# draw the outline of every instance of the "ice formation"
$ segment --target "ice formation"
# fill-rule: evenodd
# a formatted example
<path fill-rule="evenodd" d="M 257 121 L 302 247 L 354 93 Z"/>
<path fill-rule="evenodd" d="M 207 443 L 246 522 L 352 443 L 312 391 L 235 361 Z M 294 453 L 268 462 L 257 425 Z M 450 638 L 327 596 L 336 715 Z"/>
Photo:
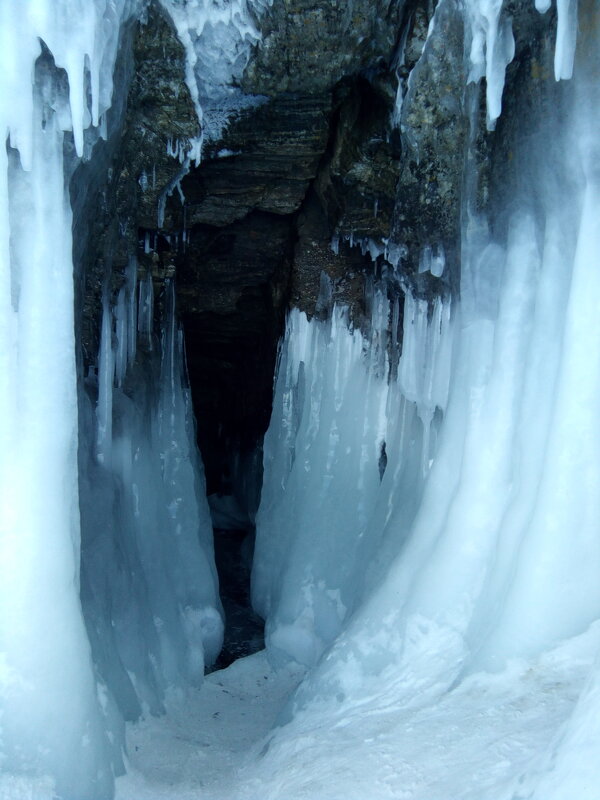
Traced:
<path fill-rule="evenodd" d="M 272 422 L 265 441 L 265 470 L 263 492 L 257 523 L 257 536 L 253 576 L 253 603 L 267 621 L 267 647 L 277 663 L 291 658 L 308 666 L 314 665 L 327 645 L 333 641 L 362 599 L 366 564 L 384 551 L 388 517 L 402 496 L 413 511 L 435 450 L 436 409 L 439 416 L 446 405 L 450 367 L 452 328 L 449 301 L 438 300 L 431 304 L 408 293 L 404 302 L 404 341 L 399 363 L 397 355 L 398 299 L 390 302 L 380 287 L 371 292 L 371 312 L 367 334 L 350 326 L 347 309 L 335 307 L 328 320 L 310 319 L 297 310 L 291 311 L 280 358 Z"/>
<path fill-rule="evenodd" d="M 205 491 L 202 463 L 196 448 L 194 422 L 184 368 L 182 332 L 176 324 L 173 282 L 167 282 L 161 342 L 155 343 L 147 321 L 153 319 L 148 275 L 137 287 L 137 263 L 132 258 L 125 285 L 120 289 L 114 310 L 105 302 L 98 374 L 88 377 L 86 394 L 82 398 L 81 475 L 82 549 L 82 601 L 95 664 L 125 719 L 136 719 L 144 707 L 156 713 L 162 709 L 166 691 L 201 683 L 205 664 L 213 663 L 221 647 L 223 630 L 213 557 L 212 526 Z M 147 318 L 138 324 L 138 296 Z"/>
<path fill-rule="evenodd" d="M 122 715 L 131 719 L 142 706 L 159 708 L 167 688 L 201 680 L 205 661 L 216 657 L 222 632 L 210 543 L 210 523 L 194 441 L 189 394 L 183 383 L 181 341 L 170 308 L 160 351 L 150 358 L 147 353 L 152 335 L 151 281 L 140 284 L 139 336 L 145 361 L 136 358 L 137 318 L 135 263 L 113 309 L 106 297 L 95 413 L 82 396 L 83 434 L 78 489 L 78 433 L 71 212 L 67 177 L 74 164 L 63 162 L 65 135 L 72 134 L 76 155 L 89 158 L 94 140 L 106 130 L 105 114 L 113 99 L 112 79 L 122 23 L 141 12 L 141 4 L 130 0 L 83 2 L 79 0 L 32 0 L 28 3 L 6 2 L 0 6 L 1 127 L 8 142 L 0 153 L 0 382 L 0 490 L 3 494 L 0 515 L 0 795 L 13 798 L 28 790 L 37 798 L 102 799 L 112 796 L 113 772 L 122 768 Z M 128 395 L 127 375 L 134 369 L 148 373 Z M 80 499 L 84 537 L 80 534 Z"/>
<path fill-rule="evenodd" d="M 275 664 L 284 656 L 311 664 L 332 630 L 343 628 L 299 689 L 290 710 L 308 718 L 337 719 L 368 702 L 382 708 L 416 708 L 435 701 L 473 672 L 502 670 L 511 659 L 532 658 L 583 632 L 600 617 L 600 444 L 597 408 L 600 391 L 600 261 L 600 205 L 597 68 L 600 51 L 592 19 L 584 46 L 575 54 L 573 4 L 559 3 L 555 78 L 574 78 L 562 87 L 560 103 L 540 120 L 523 120 L 530 130 L 515 155 L 522 179 L 492 232 L 467 196 L 463 227 L 460 299 L 453 311 L 454 336 L 436 338 L 441 359 L 430 370 L 423 354 L 433 355 L 426 338 L 442 330 L 418 310 L 418 301 L 408 293 L 404 301 L 404 342 L 396 386 L 392 375 L 385 402 L 364 405 L 366 378 L 354 378 L 349 409 L 331 399 L 328 414 L 322 401 L 338 392 L 339 379 L 374 351 L 354 344 L 358 334 L 339 324 L 339 309 L 328 323 L 290 318 L 278 377 L 274 418 L 265 444 L 265 488 L 257 522 L 260 542 L 255 566 L 257 607 L 267 615 L 267 646 Z M 536 767 L 519 797 L 597 797 L 598 679 L 597 665 L 571 719 L 552 746 L 545 768 Z M 469 3 L 469 19 L 485 19 L 486 42 L 474 32 L 470 61 L 488 73 L 488 120 L 497 117 L 508 47 L 497 57 L 500 3 Z M 426 445 L 418 507 L 412 506 L 403 487 L 416 474 L 415 433 L 392 442 L 390 427 L 406 414 L 407 403 L 415 405 L 423 433 L 434 408 L 445 409 L 436 426 L 437 445 Z M 345 420 L 353 418 L 355 404 L 360 407 L 360 426 L 349 424 L 352 437 L 368 433 L 364 461 L 355 455 L 359 447 L 346 448 L 331 476 L 325 467 L 336 459 Z M 380 484 L 374 454 L 382 434 L 386 437 L 387 468 Z M 320 498 L 341 474 L 343 489 L 324 506 Z M 373 560 L 364 541 L 381 539 L 383 529 L 386 539 Z M 265 542 L 273 537 L 288 537 L 276 557 Z M 393 466 L 408 457 L 414 460 L 408 476 Z M 283 527 L 281 508 L 285 506 L 292 522 Z M 452 365 L 446 405 L 446 365 Z M 311 344 L 317 336 L 325 337 L 320 349 Z M 328 550 L 334 539 L 340 541 L 332 557 Z M 318 420 L 323 423 L 321 436 L 314 435 Z M 323 466 L 314 476 L 317 453 Z"/>
<path fill-rule="evenodd" d="M 78 155 L 84 154 L 84 128 L 99 123 L 112 97 L 112 76 L 121 21 L 133 10 L 130 2 L 55 2 L 36 0 L 26 4 L 7 2 L 0 6 L 2 96 L 0 128 L 11 147 L 0 147 L 1 390 L 0 533 L 0 673 L 2 764 L 3 773 L 29 774 L 44 782 L 49 775 L 65 797 L 106 798 L 113 782 L 104 714 L 99 703 L 79 598 L 79 564 L 80 542 L 77 477 L 77 407 L 73 307 L 73 266 L 71 254 L 71 214 L 63 171 L 64 130 L 71 130 Z M 36 67 L 42 40 L 68 78 L 68 94 L 42 59 Z M 85 102 L 84 69 L 89 77 L 91 104 Z"/>
<path fill-rule="evenodd" d="M 261 101 L 246 95 L 237 87 L 250 57 L 251 48 L 260 41 L 261 35 L 256 21 L 274 0 L 182 0 L 159 0 L 173 21 L 179 37 L 185 48 L 187 69 L 186 79 L 199 118 L 203 123 L 203 135 L 206 139 L 216 141 L 231 116 L 244 107 Z"/>

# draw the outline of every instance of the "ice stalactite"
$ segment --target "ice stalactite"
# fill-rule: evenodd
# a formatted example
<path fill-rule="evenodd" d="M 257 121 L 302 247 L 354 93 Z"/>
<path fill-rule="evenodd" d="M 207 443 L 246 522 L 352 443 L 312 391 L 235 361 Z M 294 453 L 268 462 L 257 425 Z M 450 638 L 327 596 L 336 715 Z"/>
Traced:
<path fill-rule="evenodd" d="M 144 707 L 156 712 L 162 710 L 167 691 L 201 683 L 205 664 L 213 663 L 220 649 L 223 631 L 212 547 L 212 527 L 205 492 L 202 463 L 195 443 L 194 421 L 184 367 L 182 333 L 176 322 L 174 288 L 171 280 L 166 283 L 161 341 L 153 346 L 151 278 L 143 277 L 139 294 L 136 279 L 137 263 L 133 259 L 113 310 L 105 302 L 98 374 L 88 380 L 89 397 L 81 398 L 83 407 L 81 483 L 83 590 L 83 605 L 94 657 L 101 675 L 125 719 L 135 719 Z M 138 322 L 138 294 L 142 313 Z M 94 415 L 93 398 L 97 399 Z"/>
<path fill-rule="evenodd" d="M 0 642 L 1 762 L 0 793 L 17 797 L 22 774 L 36 782 L 36 796 L 50 796 L 54 790 L 63 797 L 105 798 L 111 794 L 113 777 L 106 719 L 98 697 L 79 596 L 80 531 L 77 472 L 77 414 L 71 214 L 63 167 L 64 131 L 71 131 L 77 154 L 85 153 L 84 129 L 99 122 L 109 104 L 120 22 L 133 10 L 132 2 L 53 3 L 37 0 L 26 5 L 6 1 L 0 9 L 1 95 L 0 126 L 4 139 L 0 151 L 1 371 L 0 540 Z"/>
<path fill-rule="evenodd" d="M 347 309 L 335 307 L 329 320 L 310 319 L 294 309 L 290 315 L 280 356 L 272 422 L 265 440 L 265 478 L 257 525 L 257 537 L 252 582 L 255 608 L 267 619 L 266 638 L 271 657 L 279 663 L 292 658 L 311 667 L 342 629 L 347 618 L 360 605 L 365 585 L 365 565 L 392 546 L 387 540 L 387 521 L 401 494 L 413 510 L 435 450 L 431 434 L 446 403 L 450 370 L 452 328 L 449 302 L 438 300 L 432 305 L 408 292 L 405 299 L 404 348 L 393 379 L 388 380 L 394 355 L 394 339 L 388 332 L 388 322 L 394 308 L 380 288 L 371 293 L 372 310 L 368 334 L 350 328 Z"/>

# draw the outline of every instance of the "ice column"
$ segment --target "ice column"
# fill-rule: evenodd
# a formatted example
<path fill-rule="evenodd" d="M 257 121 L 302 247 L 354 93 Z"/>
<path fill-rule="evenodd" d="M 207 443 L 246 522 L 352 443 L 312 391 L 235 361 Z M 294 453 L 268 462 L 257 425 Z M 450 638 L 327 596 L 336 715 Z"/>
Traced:
<path fill-rule="evenodd" d="M 132 259 L 124 287 L 119 291 L 113 308 L 105 304 L 101 350 L 97 380 L 91 377 L 81 402 L 84 408 L 81 483 L 82 532 L 84 577 L 83 605 L 94 657 L 100 673 L 125 719 L 136 719 L 143 708 L 160 712 L 169 691 L 201 683 L 205 665 L 214 661 L 221 647 L 223 628 L 213 556 L 212 527 L 205 492 L 203 467 L 196 444 L 191 400 L 184 367 L 183 338 L 176 319 L 174 286 L 169 280 L 164 291 L 161 341 L 156 341 L 152 329 L 153 311 L 148 276 L 141 281 L 142 325 L 138 325 L 136 262 Z M 103 441 L 103 447 L 94 449 L 90 443 Z"/>
<path fill-rule="evenodd" d="M 121 19 L 133 9 L 133 3 L 36 0 L 25 4 L 8 0 L 0 5 L 0 128 L 3 138 L 0 150 L 0 493 L 0 763 L 0 795 L 17 797 L 22 775 L 27 775 L 36 798 L 105 798 L 112 793 L 113 777 L 106 728 L 108 723 L 99 703 L 79 597 L 79 563 L 80 541 L 77 477 L 77 412 L 73 304 L 73 268 L 71 252 L 71 217 L 63 169 L 64 131 L 71 130 L 78 155 L 84 151 L 84 128 L 97 123 L 111 101 L 113 67 Z M 40 55 L 42 39 L 58 66 L 67 70 L 68 94 L 64 92 L 49 55 Z M 89 106 L 84 89 L 86 68 L 90 79 Z"/>
<path fill-rule="evenodd" d="M 390 324 L 398 325 L 397 300 L 394 313 L 384 292 L 378 289 L 368 296 L 372 306 L 369 330 L 364 334 L 350 326 L 347 309 L 335 307 L 327 321 L 311 320 L 297 310 L 291 311 L 281 350 L 271 422 L 265 440 L 263 493 L 257 519 L 257 537 L 252 582 L 254 607 L 267 619 L 266 640 L 270 657 L 276 664 L 290 658 L 307 665 L 315 664 L 324 649 L 338 635 L 351 612 L 357 607 L 369 578 L 365 571 L 377 552 L 394 551 L 399 537 L 389 537 L 386 527 L 391 505 L 402 503 L 408 518 L 414 510 L 414 502 L 431 459 L 430 434 L 435 408 L 443 409 L 447 400 L 451 331 L 449 305 L 440 299 L 432 305 L 407 293 L 405 301 L 405 341 L 396 376 L 390 380 L 390 361 L 397 338 L 389 332 Z"/>

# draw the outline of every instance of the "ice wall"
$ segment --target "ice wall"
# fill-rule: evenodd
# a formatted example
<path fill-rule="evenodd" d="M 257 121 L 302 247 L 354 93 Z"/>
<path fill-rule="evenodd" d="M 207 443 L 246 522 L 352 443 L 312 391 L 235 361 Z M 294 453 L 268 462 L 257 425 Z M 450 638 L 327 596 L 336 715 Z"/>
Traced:
<path fill-rule="evenodd" d="M 125 285 L 113 304 L 106 298 L 98 377 L 90 376 L 90 397 L 79 397 L 82 416 L 78 477 L 78 437 L 71 212 L 67 180 L 79 158 L 93 158 L 93 145 L 106 131 L 106 113 L 114 97 L 113 72 L 123 24 L 141 14 L 144 4 L 135 0 L 8 0 L 0 5 L 0 126 L 6 142 L 0 149 L 0 566 L 0 796 L 103 800 L 113 795 L 113 772 L 122 769 L 123 718 L 133 718 L 143 709 L 160 710 L 167 690 L 199 682 L 205 664 L 217 656 L 222 632 L 210 538 L 210 525 L 183 366 L 182 340 L 175 321 L 172 286 L 167 289 L 163 341 L 154 340 L 151 279 L 136 285 L 136 264 L 131 264 Z"/>
<path fill-rule="evenodd" d="M 369 292 L 371 311 L 367 332 L 350 326 L 347 309 L 335 307 L 328 320 L 310 319 L 295 309 L 290 313 L 280 355 L 272 421 L 265 439 L 264 482 L 259 514 L 252 582 L 253 605 L 267 619 L 266 640 L 271 660 L 278 664 L 291 659 L 312 667 L 328 645 L 338 636 L 350 614 L 357 608 L 370 579 L 364 570 L 371 561 L 374 575 L 397 544 L 389 539 L 388 521 L 397 504 L 403 507 L 405 527 L 410 523 L 435 451 L 435 433 L 447 399 L 452 337 L 450 303 L 439 298 L 432 304 L 407 292 L 404 300 L 404 344 L 398 364 L 399 298 L 390 301 L 381 287 Z"/>
<path fill-rule="evenodd" d="M 350 580 L 352 600 L 342 602 L 354 614 L 334 620 L 342 630 L 297 692 L 292 708 L 329 721 L 362 706 L 401 709 L 432 703 L 474 670 L 501 670 L 509 659 L 534 656 L 586 630 L 600 615 L 600 429 L 597 418 L 600 395 L 600 206 L 598 69 L 600 53 L 597 3 L 580 4 L 580 44 L 574 52 L 573 4 L 560 3 L 556 53 L 556 79 L 573 78 L 558 87 L 538 120 L 523 117 L 514 156 L 517 181 L 492 220 L 484 219 L 467 193 L 463 218 L 460 299 L 455 308 L 448 402 L 437 431 L 437 447 L 429 447 L 430 467 L 417 491 L 407 482 L 417 474 L 418 458 L 410 454 L 411 437 L 387 442 L 388 465 L 381 485 L 361 483 L 360 471 L 353 472 L 352 449 L 336 462 L 329 484 L 344 474 L 352 485 L 330 498 L 327 518 L 319 506 L 323 483 L 315 480 L 312 453 L 335 454 L 335 427 L 325 423 L 311 442 L 298 407 L 327 422 L 321 399 L 336 387 L 336 377 L 362 356 L 351 348 L 356 334 L 341 326 L 335 336 L 347 343 L 318 370 L 307 332 L 324 325 L 316 321 L 288 326 L 277 385 L 275 415 L 267 439 L 263 502 L 258 516 L 259 537 L 283 537 L 280 561 L 272 566 L 258 549 L 256 606 L 269 616 L 267 646 L 279 661 L 283 644 L 288 656 L 307 663 L 318 648 L 303 647 L 306 618 L 316 633 L 331 616 L 330 605 L 314 603 L 321 586 L 336 599 L 346 564 L 355 569 L 356 547 L 364 548 L 363 539 L 380 542 L 384 506 L 386 538 L 377 581 L 369 581 L 374 562 L 359 560 L 368 581 Z M 554 744 L 544 771 L 532 773 L 520 797 L 596 797 L 599 693 L 597 666 L 570 720 Z M 470 59 L 477 62 L 483 52 L 492 73 L 488 82 L 488 123 L 500 113 L 501 77 L 510 48 L 495 63 L 492 42 L 479 51 L 475 29 Z M 406 411 L 401 396 L 420 405 L 419 392 L 411 396 L 411 369 L 400 364 L 397 393 L 391 375 L 385 407 L 386 433 Z M 376 423 L 377 415 L 359 403 L 365 392 L 355 377 L 350 408 L 356 403 L 360 430 Z M 495 14 L 484 26 L 489 37 L 502 4 L 470 3 L 467 14 Z M 393 497 L 384 486 L 392 464 L 412 457 L 410 473 L 399 473 Z M 424 351 L 422 333 L 411 341 L 405 315 L 403 358 Z M 348 517 L 354 522 L 366 500 L 370 512 L 364 527 L 356 525 L 347 540 Z M 289 568 L 286 558 L 297 547 L 306 566 L 300 574 Z M 274 459 L 274 430 L 286 443 Z M 335 558 L 327 556 L 327 543 L 339 541 Z M 291 514 L 287 525 L 272 497 Z M 294 469 L 305 473 L 294 482 Z M 367 362 L 372 347 L 365 341 Z"/>
<path fill-rule="evenodd" d="M 191 399 L 184 367 L 183 338 L 176 321 L 173 282 L 168 281 L 164 290 L 160 340 L 153 334 L 153 293 L 151 276 L 145 275 L 138 287 L 136 260 L 131 260 L 125 285 L 120 289 L 113 308 L 105 301 L 98 372 L 89 376 L 82 401 L 81 492 L 82 534 L 82 600 L 93 656 L 100 674 L 126 720 L 136 719 L 143 710 L 159 713 L 169 692 L 202 682 L 205 664 L 213 664 L 222 646 L 223 626 L 213 554 L 212 527 L 206 496 L 203 469 L 196 443 Z"/>
<path fill-rule="evenodd" d="M 112 95 L 112 73 L 121 21 L 134 10 L 132 2 L 61 2 L 34 0 L 27 3 L 3 2 L 0 7 L 0 126 L 4 139 L 0 152 L 0 492 L 0 709 L 1 795 L 19 796 L 19 776 L 25 774 L 38 783 L 33 794 L 38 797 L 52 796 L 52 785 L 62 797 L 104 798 L 110 795 L 113 781 L 105 716 L 98 697 L 79 599 L 79 557 L 80 541 L 77 478 L 77 423 L 70 210 L 64 184 L 63 153 L 66 132 L 71 132 L 77 155 L 84 154 L 84 128 L 100 123 Z M 35 63 L 42 52 L 41 40 L 52 54 Z"/>

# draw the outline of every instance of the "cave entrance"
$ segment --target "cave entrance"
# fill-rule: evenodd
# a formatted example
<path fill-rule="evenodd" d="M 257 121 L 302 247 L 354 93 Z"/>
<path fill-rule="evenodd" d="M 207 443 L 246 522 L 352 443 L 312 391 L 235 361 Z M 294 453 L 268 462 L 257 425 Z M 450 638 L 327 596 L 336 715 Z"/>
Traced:
<path fill-rule="evenodd" d="M 189 226 L 186 245 L 177 265 L 177 303 L 185 337 L 187 366 L 197 426 L 198 442 L 205 468 L 207 493 L 213 521 L 215 556 L 226 619 L 224 648 L 215 667 L 224 668 L 235 659 L 263 648 L 263 622 L 252 610 L 250 600 L 250 577 L 254 544 L 254 522 L 262 485 L 262 441 L 271 416 L 273 384 L 278 342 L 283 328 L 293 244 L 291 218 L 256 210 L 226 226 L 201 223 Z"/>

